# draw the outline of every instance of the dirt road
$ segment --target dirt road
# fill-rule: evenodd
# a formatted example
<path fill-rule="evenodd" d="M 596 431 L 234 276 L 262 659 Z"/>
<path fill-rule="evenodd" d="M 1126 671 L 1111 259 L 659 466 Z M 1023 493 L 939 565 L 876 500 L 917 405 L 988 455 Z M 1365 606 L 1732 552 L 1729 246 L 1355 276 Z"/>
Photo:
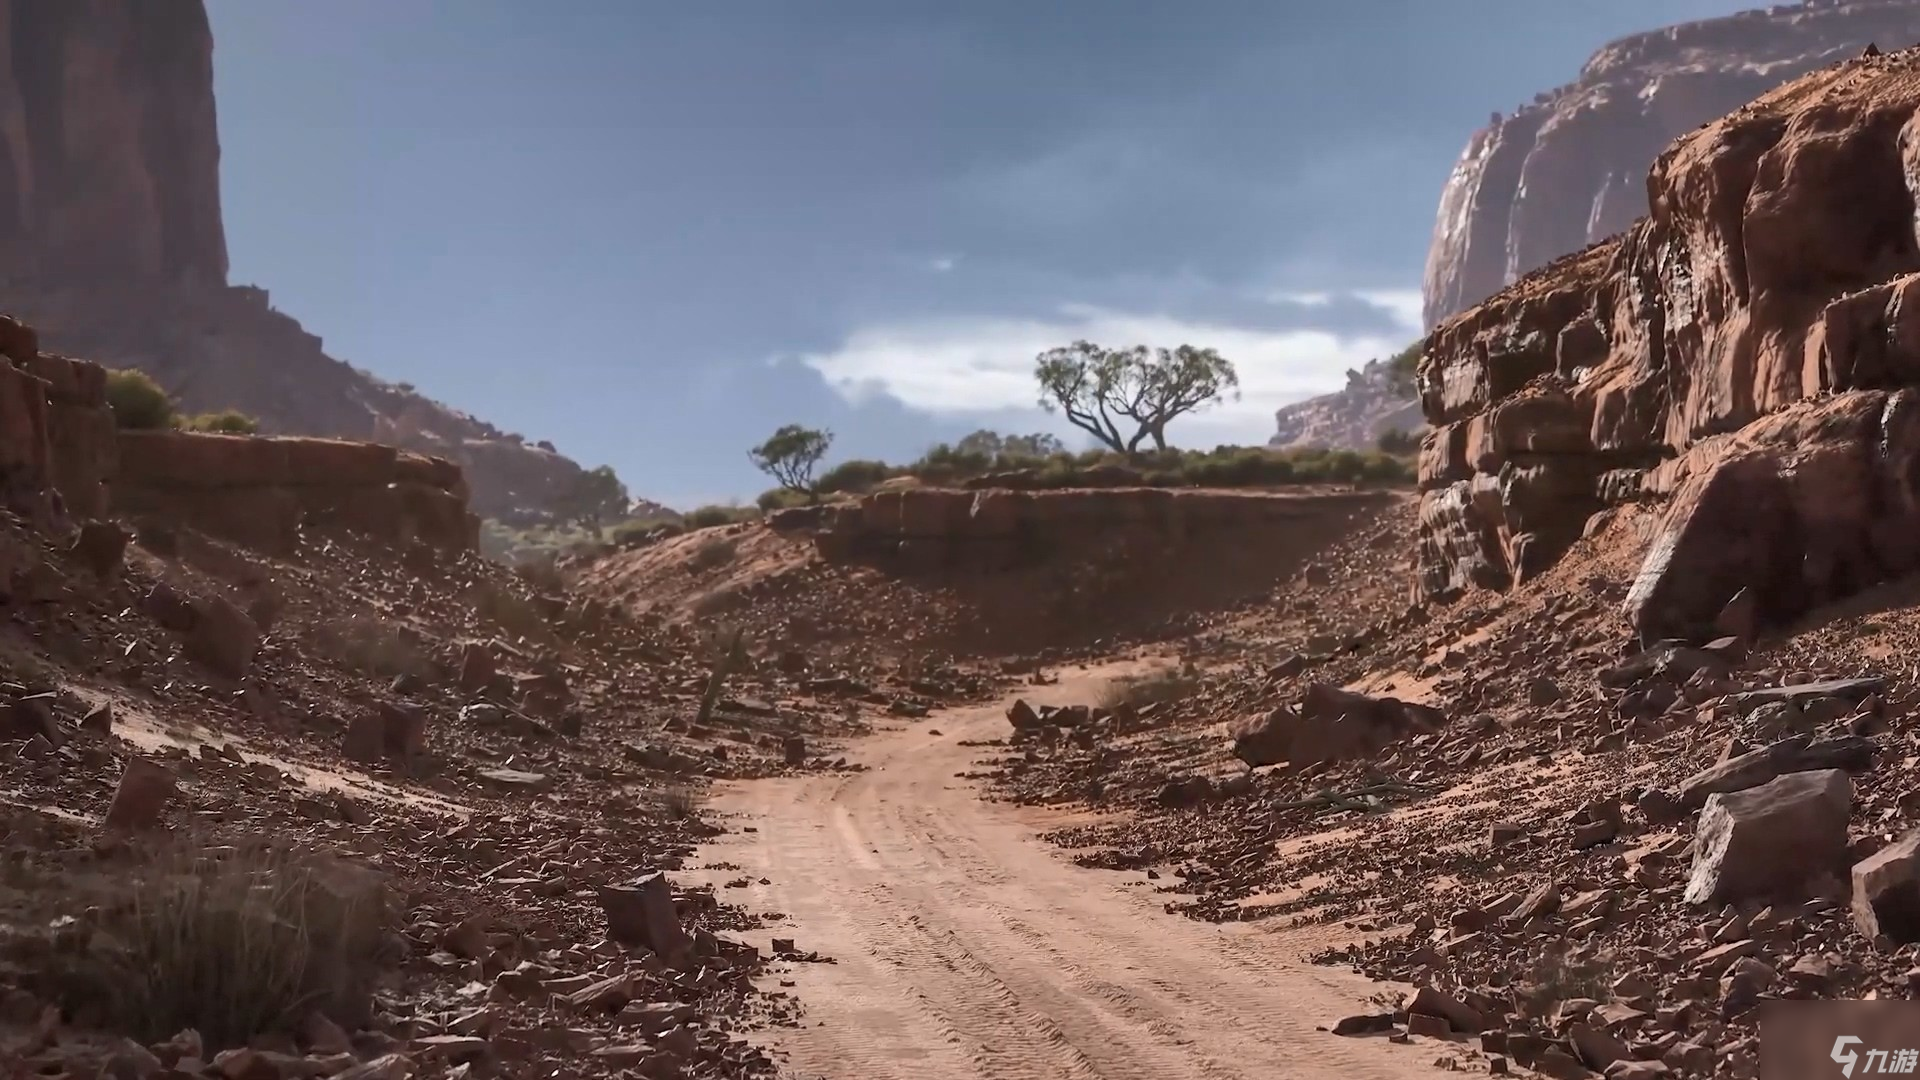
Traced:
<path fill-rule="evenodd" d="M 779 1035 L 796 1076 L 837 1080 L 991 1080 L 1244 1078 L 1306 1080 L 1431 1077 L 1440 1048 L 1335 1037 L 1314 1028 L 1365 1008 L 1363 998 L 1381 987 L 1301 960 L 1302 942 L 1248 926 L 1215 927 L 1167 914 L 1141 877 L 1077 868 L 1035 836 L 1035 812 L 981 801 L 970 781 L 955 778 L 988 751 L 958 745 L 961 740 L 1000 737 L 1007 729 L 1001 708 L 951 713 L 861 742 L 854 757 L 872 767 L 863 773 L 753 782 L 724 793 L 715 807 L 758 829 L 709 846 L 704 857 L 739 864 L 756 883 L 750 890 L 727 890 L 728 899 L 791 917 L 776 933 L 836 959 L 838 964 L 796 965 L 797 990 L 807 1010 L 806 1027 Z M 1086 701 L 1096 684 L 1084 679 L 1029 694 L 1029 700 Z"/>

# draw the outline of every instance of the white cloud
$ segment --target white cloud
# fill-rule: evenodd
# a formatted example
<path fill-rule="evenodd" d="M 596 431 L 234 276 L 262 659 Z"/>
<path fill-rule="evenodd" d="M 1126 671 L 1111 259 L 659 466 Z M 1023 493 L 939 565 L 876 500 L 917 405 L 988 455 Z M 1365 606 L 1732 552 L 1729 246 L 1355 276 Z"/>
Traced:
<path fill-rule="evenodd" d="M 1186 343 L 1213 347 L 1235 363 L 1241 379 L 1241 397 L 1191 417 L 1173 433 L 1183 445 L 1208 446 L 1224 442 L 1260 444 L 1273 433 L 1273 412 L 1278 406 L 1341 387 L 1346 370 L 1403 348 L 1403 335 L 1343 337 L 1319 330 L 1263 330 L 1070 305 L 1050 319 L 952 318 L 869 326 L 853 333 L 835 350 L 800 357 L 842 395 L 855 403 L 883 394 L 917 410 L 949 416 L 1038 408 L 1032 373 L 1035 356 L 1046 349 L 1083 339 L 1110 345 L 1133 344 L 1168 347 Z M 1390 298 L 1397 318 L 1407 309 L 1403 294 L 1396 291 L 1371 294 Z M 1411 304 L 1417 326 L 1418 293 Z"/>
<path fill-rule="evenodd" d="M 930 259 L 926 264 L 926 268 L 936 273 L 944 273 L 952 271 L 958 264 L 959 260 L 958 256 L 943 256 Z"/>
<path fill-rule="evenodd" d="M 1424 325 L 1421 292 L 1416 289 L 1387 289 L 1383 290 L 1357 290 L 1343 295 L 1322 291 L 1282 292 L 1274 294 L 1272 299 L 1279 302 L 1289 302 L 1312 307 L 1329 307 L 1338 299 L 1350 297 L 1385 311 L 1412 335 L 1421 333 Z"/>

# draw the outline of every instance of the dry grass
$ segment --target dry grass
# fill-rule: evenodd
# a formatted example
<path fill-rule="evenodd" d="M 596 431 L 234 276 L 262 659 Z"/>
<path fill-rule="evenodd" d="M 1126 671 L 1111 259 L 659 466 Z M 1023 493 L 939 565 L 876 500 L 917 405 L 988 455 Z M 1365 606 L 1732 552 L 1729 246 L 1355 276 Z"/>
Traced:
<path fill-rule="evenodd" d="M 537 642 L 552 639 L 552 630 L 539 610 L 532 602 L 517 595 L 511 591 L 488 583 L 481 583 L 469 594 L 469 602 L 482 617 L 493 622 L 512 633 Z"/>
<path fill-rule="evenodd" d="M 1110 711 L 1139 710 L 1153 704 L 1187 698 L 1200 690 L 1201 680 L 1198 673 L 1189 668 L 1164 667 L 1142 674 L 1114 679 L 1102 689 L 1096 704 Z"/>
<path fill-rule="evenodd" d="M 237 1046 L 262 1033 L 287 1030 L 315 1010 L 351 1026 L 366 1018 L 376 980 L 390 961 L 394 908 L 386 886 L 376 871 L 265 844 L 246 847 L 180 847 L 135 870 L 124 880 L 125 895 L 100 911 L 89 945 L 54 976 L 74 1010 L 98 1010 L 100 1020 L 145 1040 L 160 1040 L 188 1027 L 198 1030 L 211 1047 Z"/>
<path fill-rule="evenodd" d="M 696 816 L 700 805 L 700 799 L 697 792 L 690 787 L 673 785 L 665 788 L 660 795 L 661 805 L 670 818 L 677 821 L 687 820 Z"/>
<path fill-rule="evenodd" d="M 689 565 L 693 570 L 703 572 L 714 570 L 731 564 L 738 555 L 738 543 L 736 539 L 723 537 L 716 537 L 702 542 L 697 546 L 689 560 Z"/>

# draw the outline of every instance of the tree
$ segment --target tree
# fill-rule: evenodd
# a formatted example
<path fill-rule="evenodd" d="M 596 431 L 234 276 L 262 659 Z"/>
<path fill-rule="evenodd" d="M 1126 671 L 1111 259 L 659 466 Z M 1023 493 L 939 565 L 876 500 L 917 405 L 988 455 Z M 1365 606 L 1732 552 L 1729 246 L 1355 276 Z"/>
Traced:
<path fill-rule="evenodd" d="M 813 473 L 830 447 L 833 437 L 830 431 L 810 429 L 796 424 L 789 424 L 780 428 L 763 443 L 749 451 L 750 458 L 759 469 L 774 478 L 784 488 L 805 494 L 811 498 L 818 497 Z"/>
<path fill-rule="evenodd" d="M 1046 432 L 1027 435 L 1005 435 L 982 428 L 962 438 L 954 446 L 954 450 L 963 455 L 979 455 L 991 460 L 1007 458 L 1042 458 L 1065 452 L 1065 446 L 1058 437 Z"/>
<path fill-rule="evenodd" d="M 597 529 L 604 518 L 625 516 L 631 504 L 629 493 L 610 466 L 604 465 L 584 471 L 570 483 L 554 507 L 564 522 L 576 522 L 590 529 Z"/>
<path fill-rule="evenodd" d="M 1113 451 L 1131 456 L 1150 438 L 1156 450 L 1166 450 L 1165 427 L 1176 417 L 1222 400 L 1231 392 L 1237 396 L 1238 378 L 1233 365 L 1214 350 L 1183 345 L 1173 350 L 1147 348 L 1109 349 L 1084 341 L 1040 354 L 1034 371 L 1042 389 L 1041 408 L 1062 411 L 1070 422 L 1093 435 Z M 1123 431 L 1121 420 L 1133 428 L 1130 434 Z"/>

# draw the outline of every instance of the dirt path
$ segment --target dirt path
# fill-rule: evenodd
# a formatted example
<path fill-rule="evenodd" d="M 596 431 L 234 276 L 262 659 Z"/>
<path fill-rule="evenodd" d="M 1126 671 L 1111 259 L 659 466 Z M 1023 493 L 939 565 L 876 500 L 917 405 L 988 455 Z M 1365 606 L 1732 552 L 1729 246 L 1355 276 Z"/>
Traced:
<path fill-rule="evenodd" d="M 792 976 L 808 1013 L 805 1028 L 780 1035 L 796 1077 L 836 1080 L 997 1080 L 1360 1079 L 1434 1076 L 1435 1045 L 1393 1046 L 1383 1040 L 1338 1038 L 1314 1028 L 1359 1010 L 1378 985 L 1303 962 L 1304 939 L 1245 926 L 1216 927 L 1165 914 L 1160 897 L 1140 877 L 1077 868 L 1037 837 L 1035 812 L 979 800 L 972 783 L 955 777 L 988 750 L 958 746 L 961 740 L 999 737 L 1006 730 L 1002 708 L 954 712 L 861 742 L 855 757 L 872 767 L 864 773 L 754 782 L 725 792 L 715 806 L 758 829 L 711 845 L 704 856 L 739 864 L 757 884 L 726 897 L 790 917 L 776 933 L 836 959 L 838 964 L 801 964 Z M 1036 702 L 1087 700 L 1098 673 L 1027 695 Z"/>

